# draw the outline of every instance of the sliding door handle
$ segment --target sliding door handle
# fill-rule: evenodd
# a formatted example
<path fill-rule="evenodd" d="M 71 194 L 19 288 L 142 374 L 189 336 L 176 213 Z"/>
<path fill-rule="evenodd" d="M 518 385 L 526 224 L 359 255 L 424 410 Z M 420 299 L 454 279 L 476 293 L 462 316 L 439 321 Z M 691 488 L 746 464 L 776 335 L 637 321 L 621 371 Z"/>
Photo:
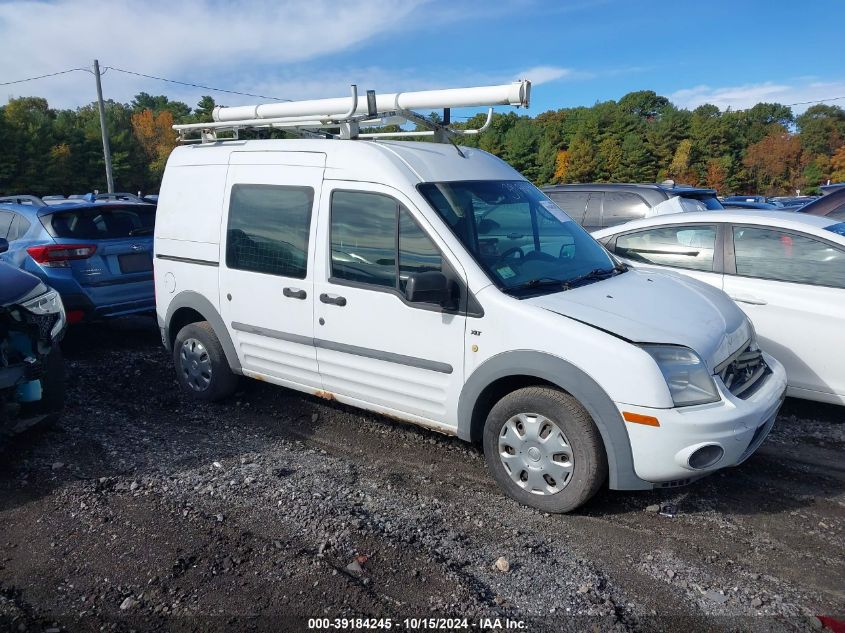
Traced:
<path fill-rule="evenodd" d="M 347 301 L 345 297 L 336 295 L 330 295 L 323 292 L 320 296 L 320 301 L 326 304 L 330 304 L 335 305 L 342 307 L 346 305 Z"/>
<path fill-rule="evenodd" d="M 305 290 L 289 287 L 285 287 L 283 290 L 283 294 L 285 297 L 298 299 L 303 300 L 307 298 L 307 294 Z"/>

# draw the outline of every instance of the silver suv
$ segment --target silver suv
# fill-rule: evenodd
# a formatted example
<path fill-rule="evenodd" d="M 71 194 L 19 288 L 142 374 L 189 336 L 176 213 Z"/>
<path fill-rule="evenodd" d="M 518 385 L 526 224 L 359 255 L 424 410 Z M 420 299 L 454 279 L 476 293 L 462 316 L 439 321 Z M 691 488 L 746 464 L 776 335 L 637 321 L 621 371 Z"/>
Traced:
<path fill-rule="evenodd" d="M 574 220 L 588 231 L 592 231 L 651 216 L 654 207 L 676 197 L 681 204 L 677 210 L 696 211 L 722 209 L 722 205 L 716 197 L 716 190 L 678 185 L 671 181 L 665 181 L 659 184 L 654 183 L 634 184 L 599 183 L 571 184 L 548 186 L 541 189 L 547 195 Z"/>

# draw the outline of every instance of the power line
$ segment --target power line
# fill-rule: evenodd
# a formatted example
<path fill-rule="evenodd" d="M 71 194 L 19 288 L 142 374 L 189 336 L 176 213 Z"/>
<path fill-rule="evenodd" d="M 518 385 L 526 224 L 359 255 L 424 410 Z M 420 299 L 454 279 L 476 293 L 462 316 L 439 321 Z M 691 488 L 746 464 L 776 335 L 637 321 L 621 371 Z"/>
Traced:
<path fill-rule="evenodd" d="M 820 103 L 830 101 L 840 100 L 845 99 L 845 96 L 839 96 L 841 97 L 836 97 L 811 101 L 799 102 L 787 104 L 783 104 L 788 107 L 798 105 L 804 105 Z"/>
<path fill-rule="evenodd" d="M 119 72 L 156 80 L 192 87 L 219 92 L 244 96 L 254 97 L 271 100 L 288 102 L 292 100 L 277 97 L 248 93 L 225 89 L 218 88 L 170 79 L 146 74 L 114 67 L 105 67 Z"/>
<path fill-rule="evenodd" d="M 92 72 L 87 68 L 74 68 L 56 72 L 28 78 L 5 82 L 0 82 L 0 86 L 12 85 L 56 76 L 78 71 L 83 71 Z"/>
<path fill-rule="evenodd" d="M 107 70 L 113 70 L 123 73 L 160 81 L 218 92 L 286 102 L 290 102 L 290 99 L 237 91 L 170 79 L 115 67 L 102 67 L 102 75 Z M 5 82 L 0 82 L 0 86 L 13 85 L 62 75 L 79 71 L 91 72 L 90 68 L 72 68 L 66 70 Z M 802 105 L 809 105 L 845 99 L 845 95 L 829 98 L 783 104 L 787 107 Z M 473 118 L 472 116 L 453 116 L 453 118 L 462 118 L 466 119 Z"/>

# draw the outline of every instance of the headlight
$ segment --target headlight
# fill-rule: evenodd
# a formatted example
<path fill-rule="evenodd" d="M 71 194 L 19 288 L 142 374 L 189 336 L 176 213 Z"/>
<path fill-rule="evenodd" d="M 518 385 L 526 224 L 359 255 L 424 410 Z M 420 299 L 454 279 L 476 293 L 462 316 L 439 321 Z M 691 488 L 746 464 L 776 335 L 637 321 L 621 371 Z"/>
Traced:
<path fill-rule="evenodd" d="M 716 402 L 720 400 L 720 396 L 715 384 L 707 368 L 701 358 L 692 350 L 685 347 L 669 345 L 645 345 L 641 348 L 652 356 L 664 376 L 675 406 L 688 406 Z"/>
<path fill-rule="evenodd" d="M 51 289 L 46 292 L 25 301 L 20 304 L 22 308 L 35 315 L 42 316 L 56 315 L 58 317 L 56 322 L 51 329 L 50 334 L 51 338 L 55 338 L 63 329 L 66 323 L 66 318 L 63 304 L 58 292 Z"/>

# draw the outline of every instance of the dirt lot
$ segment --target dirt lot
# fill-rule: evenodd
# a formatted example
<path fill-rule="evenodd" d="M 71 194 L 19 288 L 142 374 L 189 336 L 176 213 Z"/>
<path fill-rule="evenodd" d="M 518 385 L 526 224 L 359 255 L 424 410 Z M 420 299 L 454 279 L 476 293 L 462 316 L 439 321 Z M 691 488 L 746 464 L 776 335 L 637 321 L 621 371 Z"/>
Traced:
<path fill-rule="evenodd" d="M 72 329 L 65 344 L 70 396 L 64 416 L 53 429 L 32 433 L 7 445 L 0 459 L 0 629 L 15 631 L 68 630 L 306 630 L 308 618 L 391 617 L 394 629 L 405 629 L 405 617 L 464 616 L 471 630 L 493 617 L 523 621 L 526 630 L 822 630 L 816 615 L 845 614 L 845 412 L 841 409 L 788 400 L 770 439 L 748 463 L 683 489 L 649 493 L 604 492 L 576 515 L 552 516 L 520 506 L 502 496 L 487 475 L 480 450 L 454 439 L 255 381 L 244 381 L 241 392 L 226 404 L 198 405 L 177 392 L 171 366 L 150 320 Z M 501 556 L 508 561 L 508 572 L 495 566 Z"/>

